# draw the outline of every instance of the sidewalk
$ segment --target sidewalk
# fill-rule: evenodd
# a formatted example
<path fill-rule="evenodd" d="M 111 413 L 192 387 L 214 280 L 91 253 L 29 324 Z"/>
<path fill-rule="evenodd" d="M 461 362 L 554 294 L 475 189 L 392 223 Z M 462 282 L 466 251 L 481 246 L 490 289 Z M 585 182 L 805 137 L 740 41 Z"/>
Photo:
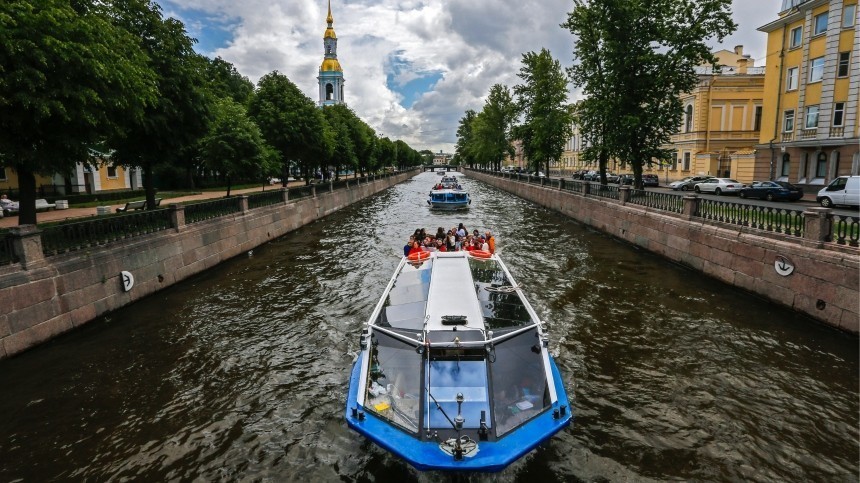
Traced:
<path fill-rule="evenodd" d="M 63 210 L 56 210 L 37 212 L 37 223 L 75 219 L 82 219 L 97 216 L 97 207 L 88 207 L 86 208 L 71 208 Z M 226 190 L 221 191 L 204 192 L 199 194 L 165 199 L 162 202 L 162 207 L 166 207 L 168 204 L 202 200 L 222 198 L 226 196 Z M 238 190 L 231 190 L 231 196 L 240 194 L 255 193 L 265 191 L 279 190 L 281 185 L 263 186 Z M 12 215 L 0 219 L 0 228 L 6 228 L 18 225 L 18 215 Z M 111 207 L 111 213 L 115 213 L 117 208 L 125 206 L 125 202 L 117 204 L 109 205 L 102 205 Z M 297 187 L 305 185 L 303 181 L 294 181 L 289 183 L 289 187 Z"/>

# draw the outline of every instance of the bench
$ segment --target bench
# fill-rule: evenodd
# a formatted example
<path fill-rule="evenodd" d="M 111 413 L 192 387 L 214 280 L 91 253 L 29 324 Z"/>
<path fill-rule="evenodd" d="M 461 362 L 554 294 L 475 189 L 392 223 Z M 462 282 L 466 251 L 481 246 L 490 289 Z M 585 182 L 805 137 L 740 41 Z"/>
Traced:
<path fill-rule="evenodd" d="M 45 210 L 50 210 L 55 208 L 55 204 L 46 202 L 46 199 L 36 199 L 35 203 L 35 207 L 36 211 Z"/>
<path fill-rule="evenodd" d="M 138 201 L 127 202 L 125 206 L 116 209 L 117 213 L 132 211 L 142 210 L 146 208 L 146 200 L 140 200 Z M 157 197 L 154 204 L 156 208 L 159 207 L 162 199 Z"/>
<path fill-rule="evenodd" d="M 127 212 L 131 210 L 140 210 L 144 209 L 146 204 L 146 200 L 127 202 L 124 207 L 115 208 L 117 213 Z"/>

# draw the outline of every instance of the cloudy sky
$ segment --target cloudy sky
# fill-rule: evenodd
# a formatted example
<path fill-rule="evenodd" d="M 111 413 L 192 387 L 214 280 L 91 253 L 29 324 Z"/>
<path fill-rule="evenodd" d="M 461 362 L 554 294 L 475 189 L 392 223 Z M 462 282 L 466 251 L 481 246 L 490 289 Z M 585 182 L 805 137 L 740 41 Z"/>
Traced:
<path fill-rule="evenodd" d="M 332 0 L 334 27 L 338 37 L 338 57 L 344 70 L 346 103 L 381 135 L 402 139 L 416 149 L 452 152 L 458 122 L 466 109 L 480 110 L 491 85 L 499 83 L 511 86 L 517 84 L 522 53 L 547 47 L 564 66 L 571 64 L 573 36 L 559 26 L 572 6 L 572 0 Z M 221 56 L 254 82 L 273 69 L 285 74 L 316 102 L 318 98 L 317 74 L 323 55 L 322 35 L 326 27 L 327 0 L 158 0 L 167 15 L 183 20 L 190 35 L 198 39 L 197 51 L 210 57 Z M 729 49 L 741 43 L 759 66 L 765 64 L 765 35 L 755 29 L 776 18 L 782 0 L 733 0 L 734 18 L 740 28 L 719 47 Z"/>

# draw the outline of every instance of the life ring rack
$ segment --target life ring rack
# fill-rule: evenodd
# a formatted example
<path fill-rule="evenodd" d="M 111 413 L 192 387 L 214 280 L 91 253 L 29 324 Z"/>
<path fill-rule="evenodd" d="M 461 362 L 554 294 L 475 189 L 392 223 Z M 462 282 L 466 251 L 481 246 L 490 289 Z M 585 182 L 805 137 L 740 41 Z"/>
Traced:
<path fill-rule="evenodd" d="M 483 259 L 488 259 L 492 257 L 492 255 L 489 251 L 483 250 L 473 250 L 468 252 L 473 257 Z"/>
<path fill-rule="evenodd" d="M 428 259 L 432 256 L 430 252 L 421 251 L 421 252 L 410 253 L 407 257 L 409 261 L 423 261 Z"/>

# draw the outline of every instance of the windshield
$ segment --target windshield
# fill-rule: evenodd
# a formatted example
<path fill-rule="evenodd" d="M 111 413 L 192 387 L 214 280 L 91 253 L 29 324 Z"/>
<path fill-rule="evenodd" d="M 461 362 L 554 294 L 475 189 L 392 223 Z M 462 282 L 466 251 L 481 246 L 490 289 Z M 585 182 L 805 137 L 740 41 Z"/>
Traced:
<path fill-rule="evenodd" d="M 494 413 L 497 435 L 501 436 L 538 415 L 547 407 L 551 405 L 542 357 L 538 342 L 536 330 L 533 329 L 496 345 L 491 360 L 490 370 L 492 375 Z"/>
<path fill-rule="evenodd" d="M 418 430 L 420 403 L 420 381 L 421 355 L 416 352 L 415 348 L 383 333 L 374 332 L 371 337 L 370 360 L 366 391 L 366 409 L 402 428 L 415 434 Z"/>
<path fill-rule="evenodd" d="M 487 426 L 491 428 L 486 366 L 485 360 L 456 360 L 431 359 L 427 370 L 429 391 L 427 416 L 429 421 L 428 428 L 452 428 L 448 418 L 453 421 L 458 414 L 457 394 L 462 394 L 463 398 L 459 413 L 464 419 L 463 428 L 475 429 L 480 427 L 482 412 Z"/>

